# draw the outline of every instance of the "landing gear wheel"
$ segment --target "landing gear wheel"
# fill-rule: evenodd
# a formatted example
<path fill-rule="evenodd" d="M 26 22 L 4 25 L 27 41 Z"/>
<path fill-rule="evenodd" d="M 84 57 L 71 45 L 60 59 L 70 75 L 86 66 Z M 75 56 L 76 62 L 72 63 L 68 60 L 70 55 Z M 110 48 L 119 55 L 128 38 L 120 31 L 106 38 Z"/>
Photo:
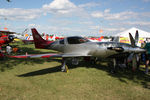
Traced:
<path fill-rule="evenodd" d="M 64 72 L 68 72 L 69 70 L 66 64 L 66 59 L 64 58 L 62 58 L 62 64 L 61 71 Z"/>

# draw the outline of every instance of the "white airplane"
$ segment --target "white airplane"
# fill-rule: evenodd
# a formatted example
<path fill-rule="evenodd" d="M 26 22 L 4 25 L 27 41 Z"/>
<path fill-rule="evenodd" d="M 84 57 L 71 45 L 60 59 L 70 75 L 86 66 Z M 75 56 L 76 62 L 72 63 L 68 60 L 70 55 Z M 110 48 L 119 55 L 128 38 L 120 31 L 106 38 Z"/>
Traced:
<path fill-rule="evenodd" d="M 50 53 L 46 54 L 38 54 L 34 55 L 30 54 L 26 55 L 21 55 L 11 56 L 9 57 L 18 58 L 35 58 L 39 57 L 43 58 L 56 57 L 62 57 L 62 68 L 61 66 L 62 71 L 67 71 L 66 63 L 68 58 L 71 58 L 73 64 L 78 64 L 81 57 L 82 58 L 87 57 L 94 58 L 95 62 L 97 58 L 99 59 L 112 58 L 113 62 L 113 66 L 115 69 L 117 62 L 116 64 L 116 59 L 121 58 L 125 59 L 132 60 L 133 67 L 137 67 L 137 63 L 136 54 L 138 54 L 144 52 L 145 52 L 145 50 L 137 46 L 136 45 L 138 41 L 138 31 L 136 31 L 135 40 L 130 33 L 129 33 L 131 44 L 124 43 L 120 43 L 115 41 L 107 42 L 92 42 L 85 38 L 78 36 L 67 37 L 61 40 L 53 41 L 47 41 L 42 38 L 35 28 L 30 29 L 32 30 L 33 39 L 34 39 L 35 48 L 44 49 L 50 49 L 55 50 L 61 52 L 61 54 L 54 54 Z"/>

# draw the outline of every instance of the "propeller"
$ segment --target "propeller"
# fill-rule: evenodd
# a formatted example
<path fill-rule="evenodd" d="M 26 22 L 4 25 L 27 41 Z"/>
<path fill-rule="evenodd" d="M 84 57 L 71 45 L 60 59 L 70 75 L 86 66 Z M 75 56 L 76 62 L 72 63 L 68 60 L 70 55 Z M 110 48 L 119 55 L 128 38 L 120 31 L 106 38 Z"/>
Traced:
<path fill-rule="evenodd" d="M 130 54 L 128 58 L 128 62 L 131 62 L 132 60 L 132 68 L 134 72 L 137 67 L 137 54 L 134 53 L 134 52 Z M 132 47 L 136 47 L 138 43 L 139 37 L 138 29 L 137 31 L 136 29 L 135 38 L 132 38 L 134 37 L 130 34 L 132 33 L 129 33 L 129 36 Z"/>
<path fill-rule="evenodd" d="M 131 44 L 133 47 L 136 47 L 138 43 L 139 37 L 138 29 L 137 31 L 136 29 L 135 38 L 132 38 L 134 37 L 130 34 L 132 33 L 129 33 L 129 36 Z"/>
<path fill-rule="evenodd" d="M 14 39 L 14 35 L 9 35 L 8 37 L 9 41 L 13 41 Z"/>

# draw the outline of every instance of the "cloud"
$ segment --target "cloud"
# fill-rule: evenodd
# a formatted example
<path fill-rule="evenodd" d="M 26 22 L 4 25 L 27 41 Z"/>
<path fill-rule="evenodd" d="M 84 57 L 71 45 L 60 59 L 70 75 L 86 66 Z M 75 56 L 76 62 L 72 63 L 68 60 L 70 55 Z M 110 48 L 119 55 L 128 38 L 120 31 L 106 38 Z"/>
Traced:
<path fill-rule="evenodd" d="M 74 17 L 88 18 L 90 15 L 84 10 L 83 6 L 86 7 L 84 6 L 89 6 L 91 5 L 89 4 L 85 4 L 87 5 L 82 5 L 82 7 L 80 7 L 76 5 L 68 0 L 55 0 L 51 2 L 51 3 L 43 5 L 41 8 L 35 9 L 30 9 L 16 8 L 0 9 L 0 19 L 8 18 L 6 19 L 11 20 L 27 21 L 39 18 L 42 16 L 49 16 L 46 14 L 50 13 L 52 15 L 56 15 L 58 17 L 72 17 L 76 16 Z M 91 4 L 92 5 L 94 5 L 94 3 Z"/>
<path fill-rule="evenodd" d="M 97 25 L 93 26 L 89 26 L 89 29 L 93 30 L 97 30 L 101 27 Z"/>
<path fill-rule="evenodd" d="M 150 0 L 141 0 L 145 2 L 150 2 Z"/>
<path fill-rule="evenodd" d="M 102 12 L 96 11 L 91 13 L 91 16 L 97 18 L 103 18 L 109 20 L 123 20 L 135 17 L 137 17 L 138 14 L 134 12 L 130 11 L 128 11 L 117 13 L 110 13 L 110 9 L 105 9 L 104 12 Z"/>
<path fill-rule="evenodd" d="M 96 12 L 92 12 L 91 15 L 92 17 L 99 18 L 103 18 L 104 17 L 104 13 L 102 12 L 94 11 Z"/>
<path fill-rule="evenodd" d="M 146 21 L 148 22 L 144 21 L 138 21 L 134 22 L 128 21 L 126 22 L 122 22 L 122 24 L 127 25 L 131 25 L 138 26 L 136 25 L 140 26 L 138 25 L 143 26 L 150 26 L 150 22 Z"/>
<path fill-rule="evenodd" d="M 66 17 L 75 17 L 73 16 L 77 17 L 81 17 L 88 18 L 90 15 L 86 12 L 84 8 L 86 6 L 90 6 L 88 5 L 82 5 L 82 8 L 81 5 L 78 6 L 71 2 L 72 1 L 66 0 L 55 0 L 51 2 L 51 3 L 43 5 L 42 8 L 45 13 L 47 13 L 55 15 L 58 17 L 58 16 L 61 17 L 59 16 L 63 17 L 61 16 Z"/>
<path fill-rule="evenodd" d="M 60 13 L 64 14 L 69 13 L 73 11 L 77 8 L 77 6 L 73 4 L 73 3 L 68 0 L 55 0 L 49 4 L 42 5 L 44 6 L 42 8 L 48 12 L 53 13 Z"/>
<path fill-rule="evenodd" d="M 120 30 L 121 29 L 116 28 L 108 27 L 110 28 L 106 27 L 103 27 L 102 30 L 106 32 L 107 31 L 108 32 L 112 32 Z M 95 26 L 90 26 L 90 29 L 93 30 L 99 30 L 100 28 L 101 27 L 97 25 Z"/>
<path fill-rule="evenodd" d="M 139 16 L 146 17 L 150 17 L 150 12 L 142 12 L 144 13 L 139 13 Z"/>
<path fill-rule="evenodd" d="M 108 13 L 110 14 L 105 14 L 105 19 L 112 20 L 123 20 L 132 18 L 136 16 L 138 14 L 130 11 L 126 11 L 124 12 L 112 14 Z"/>
<path fill-rule="evenodd" d="M 110 11 L 110 9 L 106 9 L 105 8 L 104 13 L 109 13 Z"/>
<path fill-rule="evenodd" d="M 39 17 L 40 17 L 41 13 L 41 10 L 37 9 L 29 9 L 15 8 L 10 8 L 8 9 L 0 9 L 0 18 L 3 19 L 1 18 L 6 18 L 10 20 L 22 20 L 26 21 L 35 19 Z"/>
<path fill-rule="evenodd" d="M 89 8 L 99 6 L 101 5 L 98 3 L 93 2 L 89 2 L 89 3 L 82 4 L 77 7 L 85 8 Z"/>
<path fill-rule="evenodd" d="M 16 20 L 27 21 L 35 19 L 41 17 L 42 15 L 47 16 L 47 13 L 54 14 L 58 15 L 56 16 L 64 15 L 68 17 L 69 15 L 69 17 L 74 16 L 78 16 L 80 17 L 85 16 L 89 16 L 84 9 L 77 6 L 68 0 L 55 0 L 51 2 L 51 3 L 43 5 L 42 8 L 36 9 L 29 9 L 17 8 L 1 9 L 0 10 L 0 18 L 3 19 L 1 18 L 6 18 L 10 20 Z"/>
<path fill-rule="evenodd" d="M 94 23 L 91 21 L 85 20 L 87 21 L 81 21 L 77 23 L 84 25 L 90 25 Z"/>
<path fill-rule="evenodd" d="M 150 12 L 140 12 L 126 11 L 118 13 L 112 13 L 111 14 L 110 9 L 105 9 L 103 12 L 97 11 L 91 13 L 91 16 L 95 18 L 104 18 L 106 20 L 124 20 L 135 19 L 138 20 L 136 19 L 141 20 L 146 18 L 150 18 Z"/>
<path fill-rule="evenodd" d="M 107 20 L 122 20 L 135 19 L 139 19 L 150 18 L 150 12 L 140 12 L 126 11 L 118 13 L 112 13 L 111 14 L 110 9 L 107 9 L 102 12 L 98 11 L 96 11 L 92 12 L 91 15 L 92 17 L 99 18 L 103 18 Z"/>

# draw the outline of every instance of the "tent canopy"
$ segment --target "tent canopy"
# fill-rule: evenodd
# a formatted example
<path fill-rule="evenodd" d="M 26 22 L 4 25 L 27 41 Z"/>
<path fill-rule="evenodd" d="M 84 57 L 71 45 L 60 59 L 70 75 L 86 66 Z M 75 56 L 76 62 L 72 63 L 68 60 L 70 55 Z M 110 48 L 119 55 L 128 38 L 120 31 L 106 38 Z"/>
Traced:
<path fill-rule="evenodd" d="M 150 38 L 150 33 L 139 29 L 134 27 L 132 28 L 117 34 L 114 36 L 125 37 L 129 37 L 129 33 L 131 33 L 134 38 L 135 36 L 136 30 L 138 30 L 139 36 L 139 37 L 146 38 Z"/>

